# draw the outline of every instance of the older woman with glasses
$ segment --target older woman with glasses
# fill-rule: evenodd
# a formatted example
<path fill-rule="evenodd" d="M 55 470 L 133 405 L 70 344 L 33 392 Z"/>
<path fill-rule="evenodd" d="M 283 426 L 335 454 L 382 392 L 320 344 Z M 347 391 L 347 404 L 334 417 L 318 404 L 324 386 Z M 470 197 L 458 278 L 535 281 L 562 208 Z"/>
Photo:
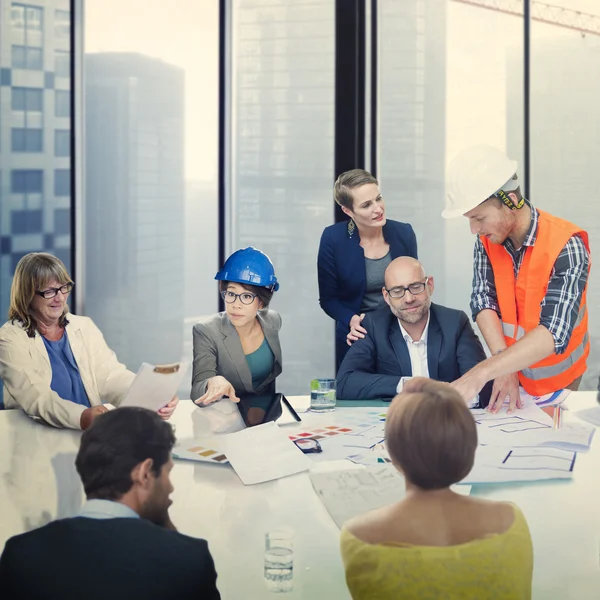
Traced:
<path fill-rule="evenodd" d="M 214 278 L 219 281 L 220 292 L 225 304 L 225 311 L 212 316 L 195 325 L 193 329 L 193 342 L 194 354 L 191 398 L 199 405 L 204 406 L 217 401 L 226 396 L 235 402 L 239 402 L 239 396 L 261 394 L 267 395 L 275 392 L 275 379 L 282 371 L 282 356 L 278 333 L 281 327 L 281 317 L 277 312 L 267 309 L 273 294 L 279 287 L 272 263 L 267 255 L 251 246 L 234 252 Z"/>
<path fill-rule="evenodd" d="M 6 408 L 21 408 L 28 414 L 56 427 L 87 429 L 97 415 L 106 412 L 105 402 L 118 406 L 125 396 L 135 376 L 117 358 L 107 345 L 100 331 L 90 318 L 71 314 L 66 301 L 74 285 L 64 265 L 58 258 L 46 253 L 30 253 L 23 257 L 16 266 L 11 288 L 9 319 L 0 329 L 0 378 L 4 383 L 4 402 Z M 178 400 L 174 399 L 158 413 L 166 420 L 175 409 Z"/>

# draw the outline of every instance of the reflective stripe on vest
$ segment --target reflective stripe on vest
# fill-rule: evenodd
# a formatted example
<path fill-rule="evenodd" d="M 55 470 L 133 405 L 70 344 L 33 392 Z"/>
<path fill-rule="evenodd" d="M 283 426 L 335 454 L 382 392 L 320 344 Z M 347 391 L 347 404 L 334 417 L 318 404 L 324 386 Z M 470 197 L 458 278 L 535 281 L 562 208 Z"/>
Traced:
<path fill-rule="evenodd" d="M 543 367 L 523 369 L 521 372 L 524 377 L 534 380 L 540 380 L 559 375 L 573 366 L 583 355 L 589 340 L 589 335 L 587 331 L 581 344 L 574 349 L 569 356 L 562 361 L 553 365 Z"/>
<path fill-rule="evenodd" d="M 506 337 L 513 338 L 515 337 L 515 326 L 506 322 L 502 322 L 502 327 L 503 333 Z M 586 305 L 581 306 L 576 320 L 573 326 L 573 330 L 578 327 L 581 323 L 585 315 L 587 309 Z M 518 326 L 516 340 L 521 339 L 525 334 L 525 330 L 520 326 Z"/>

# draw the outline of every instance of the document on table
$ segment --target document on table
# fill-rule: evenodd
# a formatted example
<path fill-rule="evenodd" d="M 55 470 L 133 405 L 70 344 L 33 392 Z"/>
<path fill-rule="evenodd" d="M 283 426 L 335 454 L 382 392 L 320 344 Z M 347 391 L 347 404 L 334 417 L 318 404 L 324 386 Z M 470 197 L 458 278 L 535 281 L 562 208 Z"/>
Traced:
<path fill-rule="evenodd" d="M 167 405 L 175 395 L 180 384 L 187 371 L 189 363 L 183 362 L 170 365 L 151 365 L 147 363 L 142 364 L 120 407 L 131 406 L 146 408 L 155 412 Z"/>
<path fill-rule="evenodd" d="M 593 425 L 600 426 L 600 406 L 594 406 L 594 407 L 577 411 L 573 413 L 576 416 L 581 419 L 593 424 Z"/>
<path fill-rule="evenodd" d="M 405 497 L 405 485 L 403 476 L 390 465 L 380 465 L 356 469 L 331 471 L 327 472 L 311 472 L 309 476 L 314 489 L 329 513 L 340 529 L 347 520 L 358 515 L 398 501 Z M 466 495 L 470 493 L 470 486 L 455 486 L 454 491 Z"/>
<path fill-rule="evenodd" d="M 551 448 L 515 448 L 509 449 L 490 446 L 478 446 L 473 469 L 461 483 L 470 484 L 502 483 L 545 480 L 554 479 L 568 479 L 572 478 L 576 457 L 576 452 Z"/>
<path fill-rule="evenodd" d="M 472 411 L 477 425 L 479 443 L 484 445 L 510 447 L 530 447 L 547 446 L 575 451 L 584 451 L 589 449 L 596 428 L 579 423 L 565 423 L 558 429 L 553 429 L 553 419 L 538 406 L 528 402 L 523 409 L 516 410 L 509 414 L 505 410 L 495 414 L 479 409 Z"/>
<path fill-rule="evenodd" d="M 248 428 L 238 432 L 218 436 L 217 440 L 219 449 L 227 458 L 239 477 L 245 485 L 250 485 L 280 478 L 307 470 L 311 467 L 312 462 L 289 438 L 273 421 L 264 424 Z"/>

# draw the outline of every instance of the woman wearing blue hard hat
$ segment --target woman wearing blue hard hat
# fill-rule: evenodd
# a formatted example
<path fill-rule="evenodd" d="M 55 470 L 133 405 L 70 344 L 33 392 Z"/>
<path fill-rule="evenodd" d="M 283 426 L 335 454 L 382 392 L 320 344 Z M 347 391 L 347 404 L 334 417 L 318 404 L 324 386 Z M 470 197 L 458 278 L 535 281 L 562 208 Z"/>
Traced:
<path fill-rule="evenodd" d="M 235 251 L 214 278 L 219 281 L 220 292 L 225 304 L 225 311 L 209 317 L 194 326 L 193 331 L 193 345 L 194 353 L 191 397 L 198 405 L 207 405 L 227 396 L 236 403 L 240 396 L 254 394 L 275 394 L 275 379 L 282 371 L 282 358 L 278 332 L 281 327 L 281 317 L 277 312 L 267 309 L 273 294 L 279 287 L 273 265 L 268 256 L 256 248 L 249 247 Z"/>

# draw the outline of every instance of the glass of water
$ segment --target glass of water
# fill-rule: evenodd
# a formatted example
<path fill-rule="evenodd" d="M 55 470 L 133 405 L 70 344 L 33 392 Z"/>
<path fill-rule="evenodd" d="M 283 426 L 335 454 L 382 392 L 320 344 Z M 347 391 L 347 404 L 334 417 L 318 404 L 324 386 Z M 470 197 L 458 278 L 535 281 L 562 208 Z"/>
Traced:
<path fill-rule="evenodd" d="M 320 412 L 325 412 L 334 411 L 336 404 L 336 379 L 315 379 L 311 381 L 311 394 L 310 407 L 311 411 Z"/>
<path fill-rule="evenodd" d="M 282 528 L 265 533 L 265 550 L 264 577 L 267 584 L 267 588 L 272 592 L 288 592 L 293 590 L 293 564 L 294 554 L 293 547 L 294 531 L 290 528 Z"/>

